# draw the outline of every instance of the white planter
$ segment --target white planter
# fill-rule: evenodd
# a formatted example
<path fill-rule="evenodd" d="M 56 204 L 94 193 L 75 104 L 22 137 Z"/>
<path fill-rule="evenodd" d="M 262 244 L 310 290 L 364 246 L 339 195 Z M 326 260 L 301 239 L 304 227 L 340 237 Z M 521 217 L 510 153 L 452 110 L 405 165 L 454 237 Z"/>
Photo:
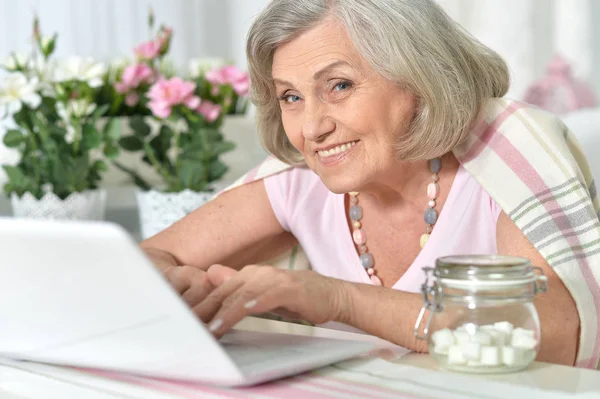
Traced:
<path fill-rule="evenodd" d="M 11 195 L 11 202 L 14 216 L 24 218 L 59 220 L 104 220 L 106 209 L 106 192 L 103 188 L 96 190 L 90 190 L 79 193 L 73 193 L 63 200 L 53 193 L 47 193 L 39 200 L 29 193 L 25 193 L 21 198 L 14 194 Z"/>
<path fill-rule="evenodd" d="M 137 191 L 136 194 L 138 206 L 142 239 L 148 238 L 154 235 L 168 227 L 213 198 L 215 192 L 194 192 L 190 190 L 186 190 L 178 193 L 165 193 L 154 190 L 148 191 Z"/>

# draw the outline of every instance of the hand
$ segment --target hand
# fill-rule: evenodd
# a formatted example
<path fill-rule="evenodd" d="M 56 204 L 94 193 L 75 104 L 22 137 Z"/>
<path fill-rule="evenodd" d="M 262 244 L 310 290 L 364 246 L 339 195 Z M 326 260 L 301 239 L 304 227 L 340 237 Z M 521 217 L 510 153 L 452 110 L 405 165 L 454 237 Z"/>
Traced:
<path fill-rule="evenodd" d="M 172 286 L 181 296 L 184 300 L 192 309 L 206 298 L 217 286 L 222 284 L 238 272 L 233 269 L 222 267 L 221 272 L 213 277 L 212 281 L 209 281 L 207 273 L 199 268 L 191 266 L 169 266 L 162 271 L 164 275 Z"/>
<path fill-rule="evenodd" d="M 318 324 L 341 319 L 347 303 L 344 299 L 346 294 L 344 281 L 322 276 L 312 271 L 295 271 L 283 270 L 265 266 L 246 266 L 236 274 L 231 274 L 231 269 L 215 264 L 207 270 L 207 283 L 215 288 L 192 310 L 205 322 L 210 322 L 209 329 L 217 336 L 221 336 L 246 316 L 272 311 L 286 316 L 305 320 L 314 324 Z"/>

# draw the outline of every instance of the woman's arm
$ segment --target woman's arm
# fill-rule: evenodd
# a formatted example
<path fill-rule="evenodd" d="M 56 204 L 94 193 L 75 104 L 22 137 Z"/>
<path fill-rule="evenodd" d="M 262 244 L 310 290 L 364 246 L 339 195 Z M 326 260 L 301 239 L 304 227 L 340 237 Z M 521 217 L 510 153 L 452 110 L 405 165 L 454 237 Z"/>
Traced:
<path fill-rule="evenodd" d="M 560 278 L 512 221 L 505 213 L 501 213 L 497 226 L 497 239 L 498 253 L 502 255 L 510 255 L 524 257 L 530 259 L 533 264 L 543 269 L 544 273 L 547 277 L 548 289 L 547 293 L 538 295 L 534 302 L 539 314 L 542 329 L 541 350 L 536 360 L 573 366 L 576 358 L 580 322 L 578 312 L 574 300 Z"/>
<path fill-rule="evenodd" d="M 212 264 L 223 263 L 238 269 L 247 264 L 260 262 L 271 259 L 293 246 L 296 242 L 293 236 L 282 228 L 273 211 L 262 180 L 241 186 L 223 194 L 199 208 L 162 232 L 142 242 L 141 246 L 161 270 L 170 266 L 183 265 L 193 266 L 205 270 Z"/>

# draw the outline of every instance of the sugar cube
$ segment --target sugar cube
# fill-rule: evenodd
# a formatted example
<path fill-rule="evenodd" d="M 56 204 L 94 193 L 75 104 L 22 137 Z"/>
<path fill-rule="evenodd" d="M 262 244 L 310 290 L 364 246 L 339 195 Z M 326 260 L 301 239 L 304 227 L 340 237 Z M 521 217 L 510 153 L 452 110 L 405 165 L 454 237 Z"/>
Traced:
<path fill-rule="evenodd" d="M 459 345 L 454 345 L 449 348 L 448 353 L 448 363 L 451 364 L 464 364 L 466 363 L 466 359 Z"/>
<path fill-rule="evenodd" d="M 535 334 L 533 330 L 531 330 L 520 328 L 515 328 L 513 331 L 513 336 L 524 336 L 532 338 L 534 338 L 534 334 Z"/>
<path fill-rule="evenodd" d="M 519 335 L 513 335 L 512 337 L 511 344 L 513 347 L 525 349 L 534 349 L 537 345 L 537 340 L 534 338 L 529 336 Z"/>
<path fill-rule="evenodd" d="M 454 331 L 453 336 L 454 334 L 454 338 L 455 344 L 459 345 L 463 343 L 471 341 L 470 340 L 470 336 L 468 332 L 464 331 Z"/>
<path fill-rule="evenodd" d="M 500 364 L 499 352 L 499 348 L 495 346 L 481 346 L 481 356 L 480 360 L 482 365 L 491 366 L 495 366 Z"/>
<path fill-rule="evenodd" d="M 492 341 L 492 339 L 491 335 L 484 331 L 478 331 L 476 332 L 470 336 L 470 341 L 472 342 L 476 342 L 482 345 L 490 345 Z"/>
<path fill-rule="evenodd" d="M 444 329 L 436 331 L 432 334 L 432 339 L 436 346 L 439 345 L 448 347 L 454 344 L 454 338 L 453 333 L 450 329 L 446 328 L 444 328 Z"/>
<path fill-rule="evenodd" d="M 507 337 L 508 339 L 508 335 L 504 332 L 493 329 L 491 330 L 483 330 L 491 336 L 491 340 L 493 345 L 499 346 L 503 346 L 507 344 L 508 342 Z"/>
<path fill-rule="evenodd" d="M 521 364 L 523 361 L 523 350 L 519 348 L 515 348 L 510 346 L 506 346 L 502 348 L 502 363 L 508 366 L 513 366 Z"/>
<path fill-rule="evenodd" d="M 480 350 L 481 346 L 479 343 L 475 342 L 467 342 L 460 345 L 461 350 L 464 356 L 467 360 L 479 360 L 480 356 Z"/>
<path fill-rule="evenodd" d="M 502 321 L 504 322 L 497 322 L 494 324 L 494 328 L 498 331 L 504 332 L 504 333 L 508 334 L 512 334 L 514 328 L 512 324 L 506 321 Z"/>
<path fill-rule="evenodd" d="M 434 347 L 434 352 L 443 355 L 448 355 L 448 351 L 450 346 L 435 344 Z"/>

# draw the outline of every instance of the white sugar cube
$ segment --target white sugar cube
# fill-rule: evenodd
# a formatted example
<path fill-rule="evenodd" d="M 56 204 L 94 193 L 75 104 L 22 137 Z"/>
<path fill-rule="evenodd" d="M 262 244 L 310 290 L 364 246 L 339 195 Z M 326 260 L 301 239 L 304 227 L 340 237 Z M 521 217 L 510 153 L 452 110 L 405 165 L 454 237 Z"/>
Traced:
<path fill-rule="evenodd" d="M 467 342 L 460 345 L 461 350 L 464 356 L 467 360 L 479 360 L 480 356 L 480 352 L 481 346 L 479 343 L 475 342 Z"/>
<path fill-rule="evenodd" d="M 506 346 L 502 348 L 502 361 L 504 365 L 511 366 L 518 365 L 523 362 L 523 350 L 519 348 L 515 348 L 510 346 Z"/>
<path fill-rule="evenodd" d="M 482 365 L 491 366 L 495 366 L 500 364 L 500 352 L 498 347 L 494 346 L 481 346 L 481 356 L 480 360 Z"/>
<path fill-rule="evenodd" d="M 461 350 L 460 346 L 456 345 L 454 345 L 449 348 L 448 353 L 448 363 L 451 364 L 465 364 L 466 362 L 466 358 L 465 358 L 463 353 Z"/>
<path fill-rule="evenodd" d="M 504 332 L 493 329 L 491 330 L 483 330 L 491 336 L 492 344 L 498 346 L 503 346 L 507 344 L 508 344 L 508 335 Z"/>
<path fill-rule="evenodd" d="M 432 336 L 432 339 L 436 346 L 438 346 L 442 347 L 443 346 L 448 347 L 454 344 L 454 338 L 453 333 L 450 329 L 446 328 L 434 332 Z"/>
<path fill-rule="evenodd" d="M 465 325 L 460 325 L 462 326 L 457 327 L 455 331 L 464 332 L 468 331 L 467 330 L 467 329 Z"/>
<path fill-rule="evenodd" d="M 471 341 L 470 340 L 470 336 L 468 332 L 464 331 L 454 331 L 453 336 L 454 334 L 454 340 L 455 344 L 459 345 L 463 343 Z"/>
<path fill-rule="evenodd" d="M 484 331 L 478 331 L 476 332 L 470 336 L 470 341 L 478 343 L 482 345 L 490 345 L 492 342 L 492 336 Z"/>
<path fill-rule="evenodd" d="M 537 345 L 537 340 L 534 338 L 529 336 L 521 335 L 513 335 L 512 337 L 511 344 L 513 347 L 525 349 L 534 349 Z"/>
<path fill-rule="evenodd" d="M 515 328 L 513 331 L 513 336 L 523 336 L 533 338 L 535 334 L 533 330 L 531 330 L 520 328 Z"/>
<path fill-rule="evenodd" d="M 480 329 L 487 332 L 494 331 L 495 331 L 495 326 L 492 324 L 488 324 L 490 325 L 486 325 L 480 326 Z"/>
<path fill-rule="evenodd" d="M 506 321 L 502 321 L 504 322 L 497 322 L 494 324 L 494 328 L 498 331 L 504 332 L 506 334 L 512 334 L 514 328 L 512 324 Z"/>
<path fill-rule="evenodd" d="M 448 355 L 448 351 L 450 346 L 435 344 L 434 347 L 434 352 L 443 355 Z"/>

